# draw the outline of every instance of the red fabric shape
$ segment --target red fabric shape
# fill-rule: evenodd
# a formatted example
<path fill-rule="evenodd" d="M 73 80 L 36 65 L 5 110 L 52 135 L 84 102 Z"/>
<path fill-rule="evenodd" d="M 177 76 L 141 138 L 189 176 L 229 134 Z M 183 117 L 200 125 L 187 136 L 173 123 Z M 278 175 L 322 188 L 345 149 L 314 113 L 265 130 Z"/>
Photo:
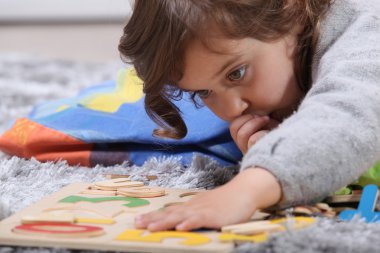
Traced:
<path fill-rule="evenodd" d="M 93 145 L 85 143 L 79 140 L 58 131 L 51 129 L 29 120 L 26 118 L 20 118 L 15 122 L 13 126 L 0 137 L 0 150 L 7 154 L 29 159 L 33 157 L 42 162 L 51 161 L 66 160 L 71 165 L 75 165 L 90 166 L 90 155 Z"/>

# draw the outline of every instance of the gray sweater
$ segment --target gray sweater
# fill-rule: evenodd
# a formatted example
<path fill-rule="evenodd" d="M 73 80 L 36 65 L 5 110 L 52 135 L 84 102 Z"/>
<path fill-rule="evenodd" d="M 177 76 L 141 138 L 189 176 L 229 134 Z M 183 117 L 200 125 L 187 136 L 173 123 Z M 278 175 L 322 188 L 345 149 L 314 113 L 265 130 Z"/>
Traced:
<path fill-rule="evenodd" d="M 256 166 L 267 169 L 278 179 L 283 191 L 282 199 L 279 205 L 283 207 L 317 201 L 355 180 L 380 158 L 380 0 L 335 0 L 322 24 L 321 33 L 312 65 L 312 86 L 297 110 L 277 128 L 258 141 L 247 153 L 243 159 L 241 169 Z"/>

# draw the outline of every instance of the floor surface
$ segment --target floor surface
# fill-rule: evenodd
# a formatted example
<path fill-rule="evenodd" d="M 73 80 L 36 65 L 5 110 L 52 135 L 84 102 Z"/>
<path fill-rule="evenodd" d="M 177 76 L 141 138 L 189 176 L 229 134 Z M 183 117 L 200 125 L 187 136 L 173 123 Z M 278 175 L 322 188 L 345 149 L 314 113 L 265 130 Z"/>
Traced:
<path fill-rule="evenodd" d="M 0 53 L 5 52 L 30 53 L 45 56 L 54 59 L 58 59 L 73 60 L 83 62 L 100 62 L 118 60 L 120 59 L 117 48 L 120 37 L 121 37 L 124 23 L 114 23 L 112 24 L 76 24 L 42 25 L 0 25 Z"/>

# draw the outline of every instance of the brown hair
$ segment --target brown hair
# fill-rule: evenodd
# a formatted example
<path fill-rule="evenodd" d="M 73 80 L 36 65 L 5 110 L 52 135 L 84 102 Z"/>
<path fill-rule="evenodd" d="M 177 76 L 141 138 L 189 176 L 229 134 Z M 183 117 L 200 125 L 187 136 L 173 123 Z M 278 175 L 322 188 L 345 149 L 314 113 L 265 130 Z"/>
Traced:
<path fill-rule="evenodd" d="M 119 48 L 123 60 L 133 64 L 139 77 L 144 81 L 145 109 L 149 116 L 163 129 L 155 129 L 154 134 L 159 136 L 179 139 L 185 137 L 187 133 L 186 125 L 180 115 L 179 109 L 173 104 L 172 99 L 181 99 L 182 91 L 177 88 L 175 82 L 181 78 L 184 51 L 187 43 L 194 38 L 203 40 L 207 32 L 208 25 L 214 23 L 220 27 L 225 35 L 230 38 L 238 38 L 251 37 L 264 41 L 273 41 L 286 35 L 297 25 L 302 27 L 302 31 L 298 36 L 294 67 L 298 84 L 304 93 L 311 87 L 311 63 L 319 33 L 320 20 L 330 5 L 331 0 L 135 0 L 134 11 L 129 21 L 124 29 L 124 33 L 120 41 Z"/>

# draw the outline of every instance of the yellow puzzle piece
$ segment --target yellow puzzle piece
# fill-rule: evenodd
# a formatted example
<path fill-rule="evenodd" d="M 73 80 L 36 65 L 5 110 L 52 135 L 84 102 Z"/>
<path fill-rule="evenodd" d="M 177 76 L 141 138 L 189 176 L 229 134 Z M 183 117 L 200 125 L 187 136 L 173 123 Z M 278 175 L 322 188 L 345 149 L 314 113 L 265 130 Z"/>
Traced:
<path fill-rule="evenodd" d="M 142 242 L 147 242 L 160 243 L 162 240 L 170 238 L 182 238 L 185 240 L 179 244 L 187 246 L 197 246 L 209 243 L 211 240 L 210 238 L 204 235 L 197 233 L 189 232 L 169 231 L 155 232 L 143 235 L 147 230 L 126 230 L 120 234 L 115 240 L 127 241 Z"/>
<path fill-rule="evenodd" d="M 219 235 L 218 239 L 222 242 L 252 242 L 257 243 L 264 242 L 268 240 L 268 236 L 267 233 L 263 233 L 255 235 L 249 236 L 245 235 L 241 235 L 229 233 L 223 233 Z"/>

